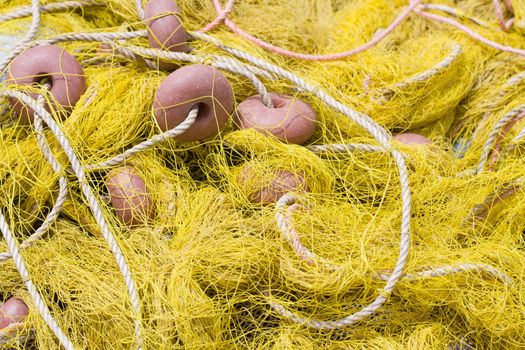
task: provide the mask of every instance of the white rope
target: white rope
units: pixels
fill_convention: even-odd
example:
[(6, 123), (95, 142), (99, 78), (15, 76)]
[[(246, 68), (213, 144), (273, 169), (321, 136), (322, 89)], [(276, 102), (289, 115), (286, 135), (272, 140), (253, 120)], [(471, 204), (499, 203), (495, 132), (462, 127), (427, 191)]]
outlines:
[[(345, 115), (369, 132), (384, 148), (390, 151), (396, 163), (400, 177), (402, 204), (402, 217), (399, 255), (393, 272), (379, 296), (370, 304), (361, 310), (340, 320), (330, 322), (334, 328), (347, 326), (363, 319), (373, 314), (384, 304), (400, 278), (407, 260), (410, 241), (410, 225), (411, 199), (407, 168), (402, 153), (390, 147), (390, 134), (366, 115), (359, 113), (340, 103), (330, 96), (319, 89), (307, 83), (292, 73), (241, 51), (228, 47), (209, 36), (201, 33), (191, 33), (195, 37), (210, 42), (222, 49), (253, 64), (258, 67), (292, 82), (299, 88), (313, 94), (329, 106)], [(198, 56), (177, 52), (169, 52), (156, 49), (150, 49), (134, 46), (127, 46), (131, 50), (140, 55), (172, 60), (213, 64), (218, 61), (222, 62), (235, 61), (235, 60), (216, 55)], [(303, 322), (311, 327), (313, 321)]]
[(287, 193), (278, 200), (276, 204), (276, 210), (275, 217), (277, 225), (282, 235), (289, 243), (299, 257), (310, 265), (316, 264), (320, 261), (324, 266), (324, 267), (330, 270), (339, 270), (341, 267), (319, 256), (312, 252), (302, 244), (299, 234), (293, 225), (292, 214), (302, 206), (297, 202), (301, 199), (290, 193)]
[(40, 24), (40, 0), (32, 0), (31, 11), (32, 16), (32, 20), (31, 25), (26, 35), (9, 54), (0, 64), (0, 73), (4, 71), (9, 63), (17, 56), (26, 49), (28, 45), (34, 37), (39, 28)]
[[(403, 280), (417, 280), (425, 278), (431, 278), (442, 277), (455, 274), (478, 272), (484, 273), (493, 278), (499, 280), (505, 284), (509, 285), (513, 283), (513, 279), (509, 277), (495, 268), (487, 264), (479, 263), (465, 263), (463, 264), (458, 264), (453, 266), (449, 265), (442, 265), (444, 266), (430, 268), (426, 270), (403, 275)], [(388, 279), (389, 275), (387, 274), (377, 274), (376, 277), (382, 280)]]
[(433, 67), (425, 71), (414, 76), (385, 88), (379, 90), (383, 98), (387, 100), (391, 98), (395, 94), (397, 90), (405, 89), (410, 86), (416, 84), (424, 83), (433, 77), (441, 73), (452, 65), (458, 58), (462, 52), (462, 47), (458, 44), (454, 44), (452, 49), (450, 53), (441, 61)]
[(509, 145), (505, 148), (504, 153), (506, 153), (514, 150), (518, 145), (523, 138), (525, 138), (525, 127), (520, 130), (520, 131), (513, 139)]
[(525, 113), (525, 105), (520, 105), (504, 115), (494, 126), (490, 132), (484, 145), (482, 151), (480, 159), (476, 171), (477, 174), (481, 173), (484, 169), (485, 165), (488, 160), (492, 148), (494, 143), (499, 135), (504, 126), (514, 118), (523, 113)]
[[(138, 62), (153, 70), (158, 70), (158, 66), (157, 62), (138, 56), (126, 48), (122, 46), (116, 48), (111, 42), (107, 41), (104, 43), (109, 44), (113, 51), (114, 51), (113, 56), (119, 57), (127, 59)], [(83, 65), (97, 65), (108, 62), (108, 57), (102, 56), (103, 57), (97, 56), (99, 57), (93, 57), (85, 60), (80, 63)]]
[[(226, 56), (216, 55), (194, 55), (181, 52), (174, 52), (151, 48), (147, 48), (131, 45), (121, 46), (120, 47), (126, 48), (133, 53), (144, 56), (167, 60), (202, 64), (214, 65), (219, 64), (219, 66), (229, 64), (235, 66), (241, 66), (251, 72), (272, 81), (277, 79), (276, 75), (263, 69), (239, 61)], [(113, 47), (120, 44), (112, 43)]]
[[(67, 180), (65, 176), (59, 176), (59, 192), (55, 203), (43, 222), (37, 230), (29, 237), (21, 243), (20, 248), (22, 250), (32, 246), (32, 245), (46, 233), (52, 223), (54, 223), (60, 213), (67, 198)], [(37, 115), (35, 115), (34, 124), (36, 130), (37, 142), (46, 159), (52, 167), (55, 173), (59, 174), (62, 170), (60, 165), (54, 157), (50, 148), (46, 141), (45, 136), (43, 133), (42, 119)], [(10, 259), (12, 256), (9, 252), (0, 253), (0, 262)], [(38, 102), (41, 106), (44, 103), (43, 96), (39, 96)]]
[(132, 52), (126, 48), (121, 46), (122, 47), (119, 47), (115, 48), (115, 52), (121, 56), (131, 60), (139, 62), (149, 68), (149, 69), (156, 70), (158, 69), (158, 65), (157, 63), (147, 59), (145, 59), (141, 57), (136, 55)]
[(32, 98), (26, 94), (13, 90), (5, 90), (2, 95), (14, 98), (20, 101), (32, 109), (39, 115), (48, 126), (59, 142), (71, 164), (71, 167), (78, 179), (83, 193), (88, 201), (90, 208), (94, 215), (95, 219), (101, 230), (101, 232), (116, 260), (117, 264), (124, 279), (131, 301), (135, 322), (135, 334), (137, 345), (137, 349), (142, 349), (141, 322), (141, 313), (140, 304), (135, 282), (131, 274), (129, 267), (121, 250), (104, 217), (103, 212), (93, 192), (88, 183), (82, 166), (67, 138), (49, 113)]
[(142, 0), (137, 0), (135, 1), (136, 9), (137, 13), (140, 20), (144, 20), (145, 19), (145, 15), (142, 3)]
[(102, 42), (108, 42), (114, 40), (128, 40), (145, 37), (147, 36), (147, 30), (138, 30), (140, 31), (124, 32), (116, 32), (94, 33), (69, 33), (55, 36), (50, 38), (37, 41), (33, 42), (33, 46), (48, 45), (54, 44), (62, 42), (73, 41)]
[(500, 93), (500, 97), (501, 97), (506, 94), (506, 90), (513, 87), (517, 85), (524, 80), (525, 80), (525, 72), (522, 72), (518, 73), (513, 76), (503, 84), (503, 88), (501, 92)]
[(391, 138), (387, 131), (368, 116), (357, 112), (339, 102), (318, 88), (309, 84), (291, 72), (241, 51), (227, 46), (214, 38), (201, 33), (191, 33), (200, 39), (211, 43), (225, 51), (292, 82), (299, 88), (316, 96), (327, 105), (345, 115), (372, 135), (385, 149), (389, 150), (397, 165), (400, 178), (402, 205), (401, 234), (398, 260), (382, 291), (372, 303), (357, 312), (339, 320), (331, 321), (320, 321), (303, 319), (275, 304), (273, 306), (279, 308), (290, 319), (296, 322), (318, 328), (341, 328), (357, 322), (373, 314), (384, 304), (402, 275), (408, 256), (410, 240), (411, 198), (407, 167), (403, 156), (399, 151), (392, 149), (390, 144)]
[[(241, 75), (248, 79), (256, 89), (261, 96), (264, 104), (270, 108), (274, 107), (268, 92), (265, 86), (255, 74), (261, 72), (261, 70), (254, 67), (249, 68), (244, 65), (238, 63), (240, 62), (233, 60), (228, 60), (222, 57), (222, 58), (211, 64), (214, 68), (223, 69)], [(118, 53), (127, 58), (141, 62), (145, 64), (151, 69), (157, 69), (157, 64), (151, 61), (138, 56), (133, 50), (121, 45), (121, 47), (108, 42), (115, 50)], [(83, 63), (90, 64), (96, 64), (103, 61), (104, 59), (96, 58), (91, 60), (87, 60)], [(204, 60), (197, 59), (192, 61), (196, 63), (204, 63)], [(139, 33), (136, 35), (143, 35), (145, 33), (133, 32), (131, 33)], [(268, 74), (264, 77), (268, 78)]]
[[(18, 247), (15, 239), (12, 235), (6, 222), (0, 211), (0, 227), (9, 248), (9, 253), (4, 253), (0, 254), (0, 262), (13, 257), (15, 265), (21, 276), (36, 306), (39, 313), (48, 326), (59, 340), (60, 344), (67, 350), (74, 349), (73, 344), (63, 332), (58, 324), (50, 313), (42, 297), (34, 285), (21, 256), (20, 250), (29, 247), (45, 233), (50, 225), (55, 221), (59, 214), (66, 199), (67, 191), (67, 180), (62, 175), (59, 180), (60, 186), (59, 194), (56, 203), (42, 224), (33, 235), (32, 235)], [(61, 172), (61, 167), (54, 157), (45, 139), (43, 132), (42, 121), (38, 115), (35, 115), (35, 128), (37, 132), (37, 140), (40, 148), (56, 173)], [(38, 97), (37, 104), (43, 109), (44, 99), (42, 95)], [(47, 90), (47, 86), (43, 89)]]
[[(308, 264), (312, 265), (318, 262), (322, 263), (324, 267), (333, 271), (341, 269), (342, 267), (314, 254), (301, 243), (299, 235), (293, 226), (291, 216), (299, 207), (298, 201), (299, 199), (290, 193), (281, 197), (276, 205), (276, 219), (277, 225), (283, 236), (289, 243), (301, 259), (305, 260)], [(445, 265), (410, 274), (402, 274), (399, 279), (408, 280), (414, 280), (424, 278), (433, 278), (466, 272), (472, 272), (476, 271), (485, 273), (492, 277), (500, 280), (506, 284), (511, 284), (513, 280), (490, 265), (484, 264), (471, 264), (467, 263), (454, 266)], [(273, 301), (269, 301), (270, 307), (283, 317), (295, 323), (304, 324), (317, 329), (335, 329), (344, 327), (350, 324), (351, 321), (356, 319), (358, 313), (339, 320), (332, 321), (332, 320), (327, 321), (313, 320), (301, 317), (297, 314), (288, 310), (280, 304)], [(373, 274), (373, 277), (387, 282), (392, 279), (392, 274)], [(263, 291), (264, 296), (270, 297), (270, 291)]]
[[(491, 102), (490, 108), (494, 108), (495, 106), (504, 102), (504, 98), (510, 91), (513, 88), (524, 80), (525, 80), (525, 72), (521, 72), (512, 76), (501, 86), (500, 91), (495, 100)], [(478, 124), (474, 132), (465, 145), (463, 152), (464, 155), (468, 150), (480, 132), (484, 127), (486, 122), (491, 114), (490, 112), (486, 112), (481, 119)], [(510, 144), (504, 151), (505, 153), (514, 149), (515, 145)], [(485, 155), (482, 155), (482, 159), (485, 158), (485, 163), (488, 158), (489, 154)], [(504, 128), (504, 125), (500, 126)], [(490, 154), (490, 148), (489, 151)]]
[(2, 212), (0, 212), (0, 228), (16, 267), (29, 293), (35, 304), (36, 308), (43, 319), (58, 339), (61, 345), (67, 350), (74, 350), (74, 346), (68, 338), (62, 331), (60, 327), (51, 315), (47, 306), (32, 281), (19, 250), (16, 240), (11, 232)]
[(181, 52), (174, 52), (155, 49), (145, 48), (137, 46), (126, 46), (127, 49), (133, 53), (143, 56), (153, 57), (168, 60), (174, 60), (202, 64), (207, 64), (216, 68), (226, 70), (237, 74), (241, 74), (251, 82), (261, 96), (265, 105), (271, 108), (273, 107), (269, 94), (265, 86), (255, 74), (261, 70), (259, 69), (254, 69), (236, 60), (227, 57), (216, 55), (201, 55), (197, 56)]
[(387, 150), (381, 147), (367, 144), (327, 144), (325, 145), (315, 145), (307, 146), (307, 149), (315, 153), (332, 152), (343, 153), (347, 153), (356, 151), (369, 153), (382, 152), (388, 152)]
[[(62, 346), (67, 350), (74, 350), (73, 344), (63, 332), (58, 324), (51, 315), (49, 310), (45, 302), (33, 283), (20, 253), (20, 249), (16, 240), (11, 232), (3, 214), (0, 211), (0, 229), (7, 244), (9, 252), (22, 279), (40, 315), (57, 338)], [(25, 37), (21, 41), (0, 64), (0, 72), (4, 71), (8, 64), (25, 49), (34, 37), (40, 26), (40, 5), (39, 0), (32, 0), (31, 10), (32, 18), (32, 23)], [(50, 224), (54, 221), (60, 210), (61, 204), (61, 198), (59, 194), (59, 202), (48, 215), (39, 230), (33, 235), (25, 246), (29, 245), (45, 232)], [(67, 184), (61, 179), (61, 191), (63, 195), (65, 185), (67, 191)], [(38, 108), (38, 102), (34, 101)], [(46, 155), (52, 157), (51, 153)]]
[[(282, 196), (276, 203), (276, 211), (275, 216), (277, 225), (282, 235), (289, 243), (299, 257), (310, 265), (318, 265), (321, 263), (328, 269), (333, 271), (342, 269), (343, 267), (317, 255), (306, 248), (301, 242), (299, 233), (294, 227), (292, 214), (303, 206), (299, 203), (304, 199), (293, 194), (289, 193)], [(508, 284), (512, 284), (512, 279), (494, 268), (486, 264), (479, 264), (467, 263), (453, 266), (446, 265), (429, 269), (411, 274), (405, 274), (402, 276), (403, 280), (439, 277), (463, 272), (476, 271), (484, 272)], [(387, 281), (390, 274), (375, 274), (374, 277)]]
[(275, 108), (272, 102), (268, 92), (265, 86), (257, 77), (253, 72), (242, 65), (234, 62), (224, 60), (216, 62), (212, 63), (215, 68), (227, 70), (233, 73), (236, 73), (241, 75), (248, 79), (256, 89), (259, 95), (261, 95), (263, 102), (265, 106), (271, 108)]
[[(139, 60), (136, 54), (155, 56), (162, 50), (150, 50), (139, 47), (133, 46), (129, 48), (121, 45), (119, 46), (109, 41), (114, 40), (127, 40), (148, 36), (147, 30), (139, 30), (141, 31), (125, 32), (97, 33), (70, 33), (39, 41), (33, 43), (32, 46), (47, 45), (69, 41), (95, 41), (106, 42), (115, 48), (116, 52), (125, 57), (134, 60), (141, 61), (151, 69), (157, 69), (157, 64), (148, 60)], [(267, 78), (273, 78), (270, 74), (264, 73), (259, 69), (255, 67), (249, 67), (235, 60), (219, 56), (215, 56), (216, 61), (210, 65), (220, 69), (225, 69), (233, 73), (241, 74), (251, 82), (262, 97), (264, 104), (268, 107), (272, 108), (273, 106), (267, 90), (263, 83), (259, 80), (255, 74), (259, 73)], [(197, 56), (180, 53), (173, 53), (179, 59), (192, 62), (206, 64), (206, 59)], [(96, 64), (104, 62), (106, 59), (97, 57), (83, 62), (83, 64)], [(168, 52), (168, 58), (174, 58)], [(162, 55), (157, 56), (162, 57)]]
[(121, 164), (134, 155), (138, 153), (149, 149), (159, 143), (166, 141), (166, 140), (177, 136), (183, 133), (192, 126), (196, 119), (199, 111), (197, 104), (190, 111), (186, 119), (176, 127), (161, 134), (156, 135), (149, 139), (129, 149), (123, 153), (117, 156), (103, 162), (97, 164), (93, 164), (85, 166), (86, 171), (87, 170), (99, 169), (114, 166)]
[[(40, 13), (46, 13), (55, 12), (71, 10), (77, 8), (101, 6), (105, 4), (99, 1), (89, 0), (81, 0), (79, 1), (71, 1), (57, 2), (44, 5), (40, 6)], [(32, 6), (24, 6), (3, 15), (0, 15), (0, 23), (15, 19), (31, 16), (32, 12)]]

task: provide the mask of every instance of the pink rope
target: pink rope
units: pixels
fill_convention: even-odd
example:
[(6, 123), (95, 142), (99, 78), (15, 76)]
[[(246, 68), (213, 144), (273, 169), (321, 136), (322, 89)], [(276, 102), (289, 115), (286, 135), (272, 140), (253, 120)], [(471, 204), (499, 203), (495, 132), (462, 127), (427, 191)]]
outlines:
[[(414, 12), (428, 19), (447, 24), (465, 33), (474, 39), (488, 46), (504, 52), (512, 53), (525, 57), (525, 50), (512, 47), (500, 44), (484, 37), (468, 27), (452, 19), (423, 11), (417, 8), (423, 0), (410, 0), (409, 5), (387, 28), (364, 45), (342, 53), (322, 55), (304, 54), (295, 52), (278, 47), (255, 37), (244, 31), (227, 18), (233, 7), (234, 0), (229, 0), (223, 10), (219, 0), (213, 0), (218, 15), (213, 21), (199, 31), (204, 32), (210, 30), (223, 23), (232, 31), (236, 34), (265, 49), (281, 55), (293, 58), (312, 61), (325, 61), (336, 60), (348, 57), (364, 51), (375, 46), (391, 33), (407, 18)], [(497, 15), (500, 22), (500, 26), (505, 30), (512, 25), (513, 19), (505, 22), (501, 5), (498, 0), (493, 0)], [(503, 0), (506, 6), (511, 12), (513, 7), (511, 0)]]
[(504, 17), (503, 10), (500, 3), (500, 0), (493, 0), (493, 4), (496, 15), (500, 28), (504, 31), (508, 31), (509, 27), (508, 29), (507, 24)]
[(220, 4), (219, 0), (213, 0), (214, 2), (214, 6), (217, 12), (217, 17), (211, 22), (203, 28), (198, 31), (199, 32), (205, 32), (210, 30), (223, 23), (227, 16), (231, 11), (234, 3), (234, 0), (228, 0), (228, 1), (225, 8), (223, 10)]
[[(294, 58), (313, 61), (323, 61), (336, 60), (351, 56), (364, 51), (376, 45), (387, 36), (407, 18), (416, 7), (420, 4), (422, 0), (415, 0), (383, 31), (381, 33), (365, 44), (361, 46), (348, 51), (336, 54), (319, 55), (303, 54), (287, 50), (273, 45), (257, 38), (247, 33), (235, 25), (232, 21), (228, 19), (224, 13), (228, 8), (230, 1), (224, 10), (223, 10), (218, 0), (214, 0), (214, 4), (219, 15), (212, 23), (214, 23), (220, 18), (218, 22), (223, 21), (226, 26), (235, 33), (240, 36), (265, 49), (275, 53)], [(211, 24), (209, 25), (204, 28), (208, 28)]]
[(448, 24), (472, 37), (474, 39), (488, 46), (496, 49), (501, 51), (516, 54), (525, 57), (525, 50), (516, 48), (498, 43), (484, 37), (471, 29), (452, 19), (429, 13), (420, 11), (419, 14), (424, 17), (435, 21), (443, 23)]
[(514, 12), (514, 7), (513, 9), (512, 1), (510, 0), (504, 0), (504, 2), (507, 8), (510, 12)]
[(489, 171), (493, 171), (496, 164), (500, 158), (500, 153), (504, 139), (507, 133), (511, 130), (514, 125), (520, 121), (525, 117), (525, 113), (521, 113), (515, 117), (508, 122), (498, 137), (495, 143), (488, 168)]

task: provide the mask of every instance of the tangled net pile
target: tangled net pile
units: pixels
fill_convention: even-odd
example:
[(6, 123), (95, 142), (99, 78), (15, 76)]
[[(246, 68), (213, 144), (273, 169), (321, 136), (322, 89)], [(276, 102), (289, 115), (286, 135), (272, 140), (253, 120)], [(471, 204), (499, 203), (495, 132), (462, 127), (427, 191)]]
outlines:
[[(0, 301), (21, 300), (29, 312), (0, 330), (0, 346), (7, 349), (402, 349), (506, 349), (525, 347), (525, 199), (523, 187), (525, 168), (525, 2), (516, 0), (274, 0), (226, 1), (177, 0), (178, 10), (154, 12), (155, 19), (179, 20), (188, 41), (175, 48), (157, 45), (148, 2), (166, 3), (172, 0), (80, 0), (76, 1), (0, 0), (0, 223), (3, 239), (0, 243)], [(315, 112), (315, 130), (292, 141), (294, 122), (268, 129), (239, 126), (243, 101), (257, 93), (268, 116), (289, 100)], [(178, 84), (184, 71), (193, 90), (203, 71), (213, 75), (212, 95), (183, 102), (192, 105), (176, 123), (159, 123), (162, 84)], [(58, 50), (59, 61), (79, 62), (80, 74), (36, 68), (39, 49)], [(194, 138), (187, 136), (203, 125), (206, 114), (212, 116), (215, 133)], [(14, 78), (17, 63), (34, 70), (32, 83), (22, 84)], [(216, 98), (219, 84), (231, 85), (231, 107)], [(59, 101), (55, 88), (65, 86), (66, 103)], [(69, 101), (74, 89), (80, 91), (77, 101)], [(422, 144), (409, 142), (415, 133)], [(80, 78), (85, 87), (70, 84)]]

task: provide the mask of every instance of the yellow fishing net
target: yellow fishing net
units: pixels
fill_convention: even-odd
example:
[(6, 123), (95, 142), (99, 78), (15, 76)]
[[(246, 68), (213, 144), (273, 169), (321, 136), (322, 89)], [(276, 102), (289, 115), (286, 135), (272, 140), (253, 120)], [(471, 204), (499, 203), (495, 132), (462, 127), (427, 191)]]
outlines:
[[(0, 81), (0, 212), (5, 217), (0, 244), (0, 303), (18, 297), (30, 308), (27, 317), (0, 330), (0, 347), (7, 349), (55, 349), (69, 342), (76, 349), (516, 349), (525, 347), (524, 258), (525, 198), (523, 194), (525, 122), (525, 58), (488, 47), (454, 27), (418, 15), (418, 11), (450, 17), (496, 43), (524, 49), (524, 2), (501, 0), (502, 16), (512, 24), (506, 32), (499, 27), (492, 0), (426, 1), (375, 46), (341, 60), (299, 60), (275, 53), (246, 40), (222, 23), (204, 35), (196, 33), (218, 15), (213, 1), (178, 0), (179, 16), (186, 31), (191, 33), (191, 53), (168, 57), (159, 50), (150, 51), (145, 24), (138, 15), (134, 0), (59, 2), (40, 1), (40, 22), (36, 34), (20, 52), (50, 40), (73, 56), (83, 68), (87, 88), (71, 110), (58, 106), (44, 78), (31, 86)], [(231, 84), (235, 110), (244, 99), (266, 91), (292, 96), (309, 104), (316, 113), (315, 130), (303, 145), (293, 144), (254, 129), (237, 129), (234, 110), (217, 136), (188, 143), (169, 136), (136, 152), (135, 147), (162, 134), (154, 110), (158, 87), (172, 71), (194, 63), (216, 66)], [(409, 3), (403, 0), (253, 0), (235, 2), (226, 19), (252, 35), (278, 47), (307, 54), (335, 54), (363, 45), (386, 30)], [(33, 20), (30, 0), (0, 0), (0, 62), (21, 43)], [(145, 207), (132, 226), (123, 220), (107, 178), (124, 169), (142, 187), (131, 195)], [(18, 92), (43, 109), (30, 124), (21, 124), (13, 103)], [(390, 139), (391, 134), (413, 132), (429, 138), (429, 144), (409, 144)], [(9, 230), (20, 252), (14, 256), (5, 231)], [(52, 221), (48, 221), (58, 203), (62, 204)], [(26, 265), (27, 277), (20, 270), (20, 260)], [(117, 32), (115, 37), (94, 38)], [(55, 41), (61, 35), (78, 35)], [(48, 159), (51, 153), (59, 169)]]

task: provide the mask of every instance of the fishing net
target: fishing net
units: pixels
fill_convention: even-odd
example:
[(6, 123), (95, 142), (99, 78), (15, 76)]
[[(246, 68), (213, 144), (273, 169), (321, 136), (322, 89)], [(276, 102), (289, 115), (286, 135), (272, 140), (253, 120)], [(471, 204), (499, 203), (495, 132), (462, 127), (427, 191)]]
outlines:
[[(149, 0), (162, 5), (155, 19), (181, 21), (190, 49), (156, 47), (149, 1), (111, 0), (50, 1), (0, 0), (0, 231), (0, 300), (0, 347), (7, 349), (384, 349), (513, 349), (525, 346), (524, 265), (525, 198), (523, 194), (525, 122), (524, 4), (518, 1), (465, 0), (461, 1), (347, 0), (179, 1)], [(283, 120), (243, 128), (241, 109), (253, 94), (258, 96), (263, 119), (284, 108)], [(7, 304), (16, 299), (28, 306), (27, 314), (8, 322)], [(17, 65), (24, 65), (31, 83), (16, 80)], [(171, 109), (189, 105), (170, 128)], [(312, 120), (292, 114), (298, 106), (316, 114)], [(292, 142), (291, 135), (302, 128), (311, 128), (302, 141)], [(415, 134), (429, 142), (412, 143), (396, 136)], [(192, 95), (193, 91), (211, 80), (209, 92)], [(40, 59), (35, 48), (49, 50), (49, 59)], [(178, 102), (165, 106), (163, 101), (178, 98)]]

